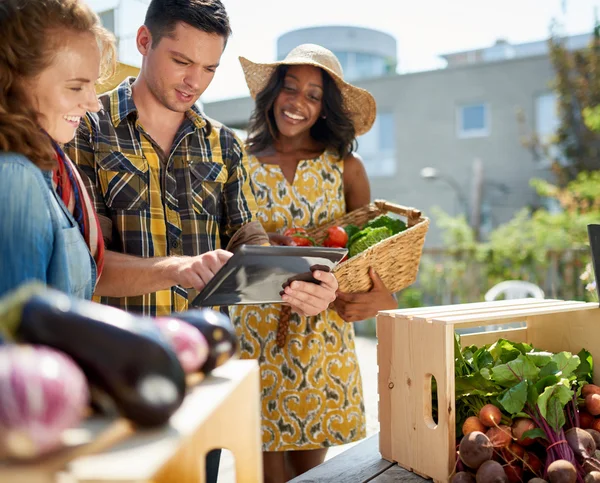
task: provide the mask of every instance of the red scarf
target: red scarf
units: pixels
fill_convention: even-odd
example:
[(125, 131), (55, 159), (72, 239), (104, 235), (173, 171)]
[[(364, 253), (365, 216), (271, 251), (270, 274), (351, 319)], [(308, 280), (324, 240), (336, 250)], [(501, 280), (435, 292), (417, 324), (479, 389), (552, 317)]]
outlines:
[(55, 150), (55, 156), (58, 166), (53, 173), (53, 184), (57, 193), (78, 224), (79, 228), (97, 266), (97, 276), (96, 281), (101, 277), (104, 261), (104, 242), (98, 218), (89, 195), (79, 174), (72, 162), (58, 145), (54, 144)]

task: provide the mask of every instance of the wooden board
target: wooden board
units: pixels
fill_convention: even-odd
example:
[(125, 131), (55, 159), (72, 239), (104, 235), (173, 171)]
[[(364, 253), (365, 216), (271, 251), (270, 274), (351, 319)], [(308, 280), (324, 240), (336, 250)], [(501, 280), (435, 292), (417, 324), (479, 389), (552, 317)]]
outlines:
[(311, 470), (289, 481), (288, 483), (316, 483), (329, 482), (362, 483), (368, 481), (392, 467), (394, 464), (381, 458), (378, 445), (378, 435), (374, 435), (370, 437)]
[[(234, 454), (237, 483), (254, 483), (262, 481), (262, 462), (260, 424), (260, 404), (258, 363), (252, 360), (234, 360), (217, 369), (200, 384), (190, 389), (183, 404), (164, 427), (151, 430), (137, 430), (121, 441), (100, 452), (75, 458), (63, 468), (61, 478), (70, 483), (205, 483), (205, 454), (215, 448), (227, 448)], [(33, 464), (0, 466), (0, 483), (52, 483), (59, 469), (54, 466), (54, 457)], [(104, 434), (116, 422), (100, 418), (91, 418), (78, 431), (92, 443), (98, 435)]]

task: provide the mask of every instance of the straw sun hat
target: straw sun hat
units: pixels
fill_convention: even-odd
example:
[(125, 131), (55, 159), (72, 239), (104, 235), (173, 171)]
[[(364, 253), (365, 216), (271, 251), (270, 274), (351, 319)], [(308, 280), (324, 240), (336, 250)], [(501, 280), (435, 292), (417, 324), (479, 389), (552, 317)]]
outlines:
[(369, 131), (373, 124), (376, 114), (376, 104), (372, 95), (366, 90), (352, 85), (344, 81), (342, 68), (338, 60), (332, 52), (325, 48), (314, 44), (303, 44), (293, 49), (282, 61), (270, 63), (255, 63), (243, 57), (239, 57), (252, 98), (263, 90), (278, 65), (310, 65), (321, 68), (331, 75), (342, 94), (344, 107), (355, 127), (356, 135), (360, 135)]

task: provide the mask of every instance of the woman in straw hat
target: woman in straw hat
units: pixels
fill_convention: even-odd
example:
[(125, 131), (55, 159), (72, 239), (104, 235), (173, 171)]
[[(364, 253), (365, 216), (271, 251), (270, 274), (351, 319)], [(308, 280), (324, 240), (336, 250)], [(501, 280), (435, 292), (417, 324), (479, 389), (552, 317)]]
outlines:
[[(307, 44), (293, 49), (284, 61), (268, 64), (259, 64), (240, 58), (249, 88), (257, 103), (250, 121), (247, 144), (251, 180), (258, 205), (258, 218), (269, 233), (273, 244), (293, 245), (292, 239), (283, 235), (285, 230), (293, 227), (310, 228), (324, 224), (370, 202), (369, 182), (360, 159), (352, 153), (357, 136), (367, 132), (375, 121), (376, 105), (371, 94), (344, 81), (340, 63), (331, 51), (317, 45)], [(364, 294), (339, 294), (333, 308), (317, 316), (306, 317), (280, 305), (231, 308), (231, 315), (241, 342), (241, 357), (258, 359), (261, 366), (262, 425), (265, 477), (266, 482), (283, 482), (323, 462), (328, 447), (352, 442), (365, 437), (365, 419), (361, 379), (355, 350), (353, 325), (348, 323), (374, 316), (378, 310), (397, 308), (396, 300), (373, 271), (373, 290)]]

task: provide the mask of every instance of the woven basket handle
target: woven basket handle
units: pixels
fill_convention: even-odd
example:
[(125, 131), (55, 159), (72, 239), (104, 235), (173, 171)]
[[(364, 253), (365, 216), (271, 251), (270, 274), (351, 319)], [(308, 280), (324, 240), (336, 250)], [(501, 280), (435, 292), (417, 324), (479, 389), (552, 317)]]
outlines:
[(375, 204), (379, 209), (383, 211), (387, 211), (406, 217), (408, 222), (408, 227), (414, 226), (418, 222), (421, 217), (421, 211), (411, 207), (406, 207), (393, 203), (388, 202), (384, 200), (375, 200)]

